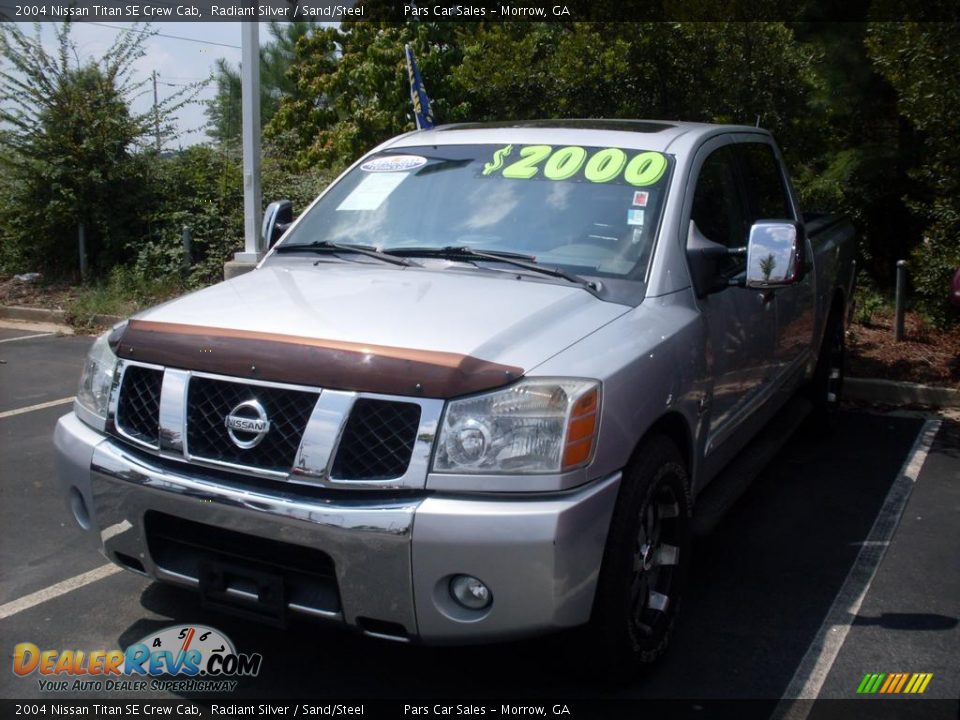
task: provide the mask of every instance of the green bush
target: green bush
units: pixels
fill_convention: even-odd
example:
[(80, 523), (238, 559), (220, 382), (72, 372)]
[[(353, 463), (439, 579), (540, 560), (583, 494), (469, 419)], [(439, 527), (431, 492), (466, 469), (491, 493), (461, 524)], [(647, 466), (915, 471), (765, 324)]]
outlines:
[(182, 284), (173, 276), (165, 276), (157, 277), (150, 273), (146, 274), (135, 267), (117, 266), (109, 274), (107, 280), (86, 285), (77, 297), (68, 303), (65, 309), (65, 319), (73, 326), (83, 328), (92, 328), (104, 324), (96, 320), (100, 315), (126, 317), (179, 294), (184, 290)]
[(865, 273), (861, 272), (858, 277), (858, 282), (854, 297), (854, 322), (861, 325), (869, 325), (875, 313), (890, 308), (890, 302), (878, 291)]
[(912, 286), (916, 297), (915, 306), (936, 326), (942, 328), (956, 321), (960, 314), (949, 302), (952, 278), (960, 266), (960, 220), (951, 209), (944, 213), (943, 224), (938, 222), (931, 228), (930, 233), (913, 251), (909, 265)]

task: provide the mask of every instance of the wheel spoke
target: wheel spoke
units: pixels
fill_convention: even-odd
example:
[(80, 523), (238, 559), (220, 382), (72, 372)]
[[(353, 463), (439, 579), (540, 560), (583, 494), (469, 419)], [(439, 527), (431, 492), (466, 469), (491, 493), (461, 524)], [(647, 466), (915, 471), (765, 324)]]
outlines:
[(655, 547), (659, 542), (662, 529), (661, 517), (659, 513), (659, 505), (655, 504), (651, 504), (649, 509), (650, 523), (650, 528), (649, 533), (651, 545)]
[(661, 519), (671, 519), (679, 517), (679, 506), (677, 502), (673, 502), (671, 503), (660, 503), (658, 506), (658, 513)]
[(649, 591), (647, 606), (649, 609), (661, 612), (665, 612), (669, 604), (669, 598), (667, 595), (653, 591)]
[(635, 626), (638, 632), (643, 635), (649, 637), (653, 632), (653, 628), (649, 625), (638, 621)]
[(662, 544), (657, 551), (656, 561), (659, 566), (676, 566), (679, 562), (680, 548), (676, 546), (667, 544)]
[(633, 572), (636, 574), (643, 572), (645, 565), (645, 560), (647, 556), (648, 549), (648, 545), (644, 545), (633, 555)]

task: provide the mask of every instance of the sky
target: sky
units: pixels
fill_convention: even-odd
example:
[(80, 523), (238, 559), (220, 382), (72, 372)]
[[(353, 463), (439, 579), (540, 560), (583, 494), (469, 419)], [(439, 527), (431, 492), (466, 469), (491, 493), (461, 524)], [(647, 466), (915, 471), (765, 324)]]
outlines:
[[(214, 22), (192, 23), (163, 22), (151, 26), (162, 35), (151, 37), (145, 45), (146, 55), (135, 64), (135, 77), (149, 80), (152, 70), (158, 72), (158, 95), (161, 99), (176, 92), (182, 85), (209, 77), (213, 71), (216, 60), (223, 57), (236, 67), (240, 62), (241, 26), (240, 22)], [(125, 31), (116, 28), (131, 28), (131, 23), (115, 22), (102, 23), (78, 22), (73, 24), (71, 34), (81, 62), (100, 57), (112, 44), (117, 35)], [(182, 109), (177, 116), (178, 139), (165, 142), (164, 148), (173, 150), (206, 141), (204, 107), (202, 101), (213, 99), (216, 86), (212, 83), (200, 92), (197, 102)], [(57, 49), (53, 24), (43, 23), (40, 27), (43, 46), (51, 52)], [(134, 100), (133, 109), (140, 112), (150, 110), (153, 101), (152, 86), (148, 82), (144, 94)], [(260, 42), (264, 45), (271, 37), (264, 23), (260, 28)], [(34, 30), (32, 23), (16, 23), (26, 34), (33, 36)]]

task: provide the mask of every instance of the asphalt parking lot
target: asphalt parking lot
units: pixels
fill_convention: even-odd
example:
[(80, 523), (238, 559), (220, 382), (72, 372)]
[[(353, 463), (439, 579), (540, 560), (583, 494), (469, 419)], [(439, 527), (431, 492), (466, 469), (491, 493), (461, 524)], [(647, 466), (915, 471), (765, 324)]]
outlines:
[[(369, 639), (304, 621), (282, 631), (206, 610), (193, 595), (105, 565), (95, 537), (75, 525), (56, 483), (51, 435), (58, 416), (68, 411), (90, 338), (50, 335), (0, 327), (0, 634), (9, 663), (15, 643), (31, 642), (42, 648), (121, 649), (152, 631), (178, 623), (203, 623), (223, 630), (244, 652), (260, 652), (264, 659), (260, 676), (242, 681), (234, 698), (526, 698), (559, 700), (610, 696), (639, 703), (644, 699), (815, 698), (858, 699), (857, 689), (866, 673), (933, 673), (923, 699), (957, 700), (960, 693), (960, 426), (953, 421), (849, 409), (832, 435), (818, 440), (800, 434), (792, 440), (711, 535), (697, 541), (691, 582), (669, 654), (658, 667), (629, 686), (612, 689), (586, 683), (568, 635), (506, 645), (445, 649), (417, 647)], [(36, 677), (18, 678), (8, 667), (0, 672), (0, 698), (51, 698), (39, 689)], [(929, 704), (940, 715), (957, 718), (957, 704)], [(878, 697), (860, 697), (863, 703), (880, 702)]]

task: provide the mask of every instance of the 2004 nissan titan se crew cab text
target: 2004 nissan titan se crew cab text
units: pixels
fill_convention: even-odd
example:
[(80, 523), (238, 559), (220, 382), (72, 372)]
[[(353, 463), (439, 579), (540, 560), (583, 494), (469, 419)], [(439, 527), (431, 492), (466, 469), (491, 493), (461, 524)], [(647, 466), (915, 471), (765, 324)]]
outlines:
[(827, 417), (841, 390), (845, 310), (853, 283), (853, 228), (843, 218), (803, 215), (770, 133), (750, 127), (643, 121), (547, 121), (508, 124), (446, 126), (393, 138), (356, 162), (294, 222), (289, 202), (271, 204), (263, 223), (271, 250), (254, 271), (141, 313), (98, 339), (90, 351), (73, 412), (60, 419), (55, 434), (59, 472), (78, 523), (100, 534), (106, 557), (130, 570), (200, 591), (205, 602), (281, 624), (292, 613), (332, 620), (381, 638), (448, 644), (503, 640), (587, 624), (598, 660), (627, 668), (656, 659), (664, 651), (679, 605), (694, 530), (712, 523), (807, 413)]

